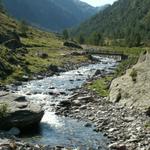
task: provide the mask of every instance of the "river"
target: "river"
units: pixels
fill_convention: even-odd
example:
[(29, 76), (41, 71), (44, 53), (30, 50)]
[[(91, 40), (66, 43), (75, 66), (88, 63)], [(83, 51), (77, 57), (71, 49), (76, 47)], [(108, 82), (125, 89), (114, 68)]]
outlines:
[(117, 64), (117, 62), (115, 59), (106, 57), (98, 56), (92, 56), (98, 60), (97, 63), (91, 64), (78, 68), (78, 69), (60, 73), (59, 75), (55, 75), (51, 77), (47, 77), (41, 80), (35, 80), (25, 83), (21, 86), (18, 87), (16, 93), (26, 96), (32, 101), (37, 103), (42, 106), (45, 111), (45, 114), (38, 129), (38, 133), (35, 129), (29, 134), (23, 135), (23, 139), (28, 142), (29, 142), (54, 146), (60, 145), (59, 146), (71, 147), (75, 149), (79, 148), (83, 150), (92, 149), (96, 150), (97, 149), (103, 150), (107, 149), (108, 140), (104, 137), (102, 133), (97, 133), (93, 131), (93, 127), (85, 127), (85, 122), (74, 120), (69, 118), (56, 116), (53, 108), (61, 101), (69, 99), (73, 94), (75, 89), (79, 88), (89, 79), (94, 75), (97, 70), (105, 71), (107, 73), (113, 72)]

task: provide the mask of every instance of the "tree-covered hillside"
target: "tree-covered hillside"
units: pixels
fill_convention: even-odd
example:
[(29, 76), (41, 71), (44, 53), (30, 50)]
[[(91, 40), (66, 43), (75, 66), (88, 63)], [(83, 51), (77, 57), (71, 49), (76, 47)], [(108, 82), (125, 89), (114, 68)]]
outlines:
[(98, 45), (98, 44), (115, 45), (123, 45), (134, 46), (138, 46), (142, 44), (148, 44), (150, 39), (150, 1), (148, 0), (120, 0), (116, 2), (111, 6), (110, 6), (102, 12), (101, 12), (93, 17), (89, 20), (83, 23), (77, 28), (73, 29), (71, 34), (77, 38), (82, 36), (86, 42)]
[(59, 31), (69, 27), (71, 27), (78, 24), (95, 14), (100, 10), (85, 3), (78, 0), (3, 0), (5, 6), (7, 10), (10, 14), (18, 19), (27, 21), (29, 23), (48, 30)]

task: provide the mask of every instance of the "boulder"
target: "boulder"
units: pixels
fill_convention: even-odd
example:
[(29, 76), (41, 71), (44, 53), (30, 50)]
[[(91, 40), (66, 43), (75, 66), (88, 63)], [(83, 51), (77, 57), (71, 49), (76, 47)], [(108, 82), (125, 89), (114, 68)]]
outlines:
[(44, 59), (48, 58), (48, 54), (45, 52), (38, 52), (36, 55), (41, 58)]
[(91, 123), (87, 123), (83, 126), (88, 127), (92, 127), (92, 124)]
[(58, 66), (54, 65), (53, 66), (52, 64), (48, 66), (48, 70), (50, 70), (54, 72), (59, 72), (59, 70)]
[(22, 77), (22, 81), (26, 81), (25, 82), (29, 81), (29, 76), (25, 75)]
[(70, 41), (66, 41), (62, 44), (65, 46), (73, 48), (82, 49), (83, 49), (81, 46), (74, 42)]
[(16, 136), (20, 135), (20, 133), (21, 133), (19, 129), (15, 127), (11, 128), (8, 132), (8, 134)]
[(97, 69), (94, 75), (94, 76), (98, 76), (98, 75), (102, 74), (102, 71), (98, 69)]
[(89, 54), (88, 56), (89, 60), (93, 61), (97, 61), (100, 62), (100, 59), (99, 58)]
[(44, 112), (41, 108), (40, 106), (30, 102), (26, 99), (26, 97), (21, 96), (14, 94), (13, 94), (10, 93), (0, 97), (0, 104), (3, 105), (4, 103), (5, 107), (5, 112), (0, 117), (0, 129), (4, 130), (8, 130), (14, 127), (18, 128), (21, 130), (30, 128), (34, 125), (37, 125), (41, 120), (44, 114)]
[(123, 144), (113, 143), (109, 145), (110, 150), (111, 149), (120, 150), (127, 150), (127, 149), (126, 145)]
[(21, 47), (22, 45), (20, 41), (21, 40), (11, 39), (5, 42), (4, 43), (5, 46), (11, 49), (15, 49)]
[[(112, 102), (116, 102), (121, 105), (123, 106), (132, 107), (142, 110), (142, 111), (147, 113), (147, 116), (149, 111), (148, 111), (150, 107), (150, 82), (149, 84), (150, 78), (150, 54), (148, 53), (144, 54), (142, 54), (139, 59), (139, 60), (136, 65), (135, 65), (130, 69), (128, 69), (124, 75), (113, 80), (110, 87), (110, 91), (109, 100)], [(135, 72), (133, 75), (133, 71)], [(134, 76), (134, 81), (133, 79)]]
[(82, 96), (77, 98), (77, 100), (78, 100), (82, 103), (86, 103), (93, 102), (94, 98), (92, 96), (88, 95), (86, 96)]
[(60, 102), (59, 105), (59, 106), (64, 107), (70, 107), (71, 105), (71, 101), (68, 100), (64, 100)]
[(15, 31), (12, 32), (8, 31), (10, 32), (3, 34), (5, 33), (0, 34), (0, 44), (1, 44), (12, 39), (14, 39), (18, 41), (20, 41), (20, 37), (19, 36)]

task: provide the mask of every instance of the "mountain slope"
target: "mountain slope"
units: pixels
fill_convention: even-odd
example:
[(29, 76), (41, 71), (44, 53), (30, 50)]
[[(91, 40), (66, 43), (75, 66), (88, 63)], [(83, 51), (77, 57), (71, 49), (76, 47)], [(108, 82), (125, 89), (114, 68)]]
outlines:
[(0, 85), (4, 83), (10, 83), (26, 79), (27, 75), (30, 79), (31, 78), (36, 74), (45, 74), (50, 75), (57, 66), (61, 67), (65, 66), (66, 63), (72, 64), (79, 63), (86, 60), (87, 58), (83, 56), (76, 56), (68, 55), (70, 52), (71, 48), (64, 47), (62, 43), (63, 43), (63, 40), (59, 37), (52, 33), (45, 32), (24, 24), (11, 18), (11, 17), (7, 16), (7, 14), (3, 12), (2, 13), (0, 8), (0, 65)]
[[(100, 33), (102, 37), (106, 40), (107, 39), (111, 40), (113, 39), (117, 40), (118, 39), (126, 39), (128, 42), (132, 40), (133, 40), (136, 36), (138, 41), (141, 38), (143, 42), (145, 42), (150, 39), (150, 1), (148, 0), (119, 0), (112, 5), (107, 8), (102, 12), (99, 13), (90, 19), (81, 24), (78, 28), (76, 28), (72, 31), (72, 35), (74, 36), (78, 36), (80, 34), (84, 35), (85, 37), (93, 34), (93, 32)], [(134, 41), (133, 41), (133, 42), (137, 43)]]
[(95, 8), (85, 3), (78, 0), (30, 0), (23, 0), (25, 1), (19, 0), (3, 0), (6, 8), (10, 14), (18, 19), (25, 20), (29, 23), (44, 28), (48, 30), (59, 31), (66, 28), (71, 27), (78, 24), (82, 21), (86, 19), (95, 14), (98, 10), (98, 8)]

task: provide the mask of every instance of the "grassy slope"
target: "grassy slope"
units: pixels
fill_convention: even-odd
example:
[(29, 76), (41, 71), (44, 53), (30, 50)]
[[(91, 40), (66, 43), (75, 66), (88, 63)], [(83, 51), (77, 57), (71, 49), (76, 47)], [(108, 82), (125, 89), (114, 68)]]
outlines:
[[(10, 83), (14, 81), (15, 80), (19, 80), (21, 79), (23, 75), (31, 75), (35, 73), (39, 73), (47, 70), (47, 67), (51, 64), (62, 66), (67, 62), (78, 63), (87, 59), (86, 57), (80, 56), (77, 57), (69, 56), (64, 57), (64, 55), (68, 53), (70, 50), (65, 47), (61, 46), (63, 41), (54, 35), (54, 34), (41, 31), (32, 27), (28, 27), (27, 36), (27, 37), (20, 37), (21, 42), (24, 46), (24, 48), (20, 48), (13, 51), (10, 49), (4, 46), (4, 44), (0, 44), (0, 66), (3, 66), (1, 70), (0, 71), (0, 79), (1, 77), (0, 83)], [(1, 38), (4, 35), (8, 36), (10, 32), (11, 32), (15, 31), (18, 35), (22, 35), (20, 33), (20, 23), (14, 20), (10, 17), (0, 12), (0, 21), (1, 19), (0, 28), (0, 34)], [(37, 55), (38, 52), (44, 52), (48, 54), (48, 58), (47, 59), (43, 59), (38, 56)], [(22, 55), (22, 51), (27, 51), (27, 53), (23, 54)]]
[(93, 47), (95, 48), (103, 51), (118, 52), (122, 53), (128, 56), (128, 59), (125, 60), (120, 63), (117, 68), (114, 74), (110, 76), (102, 78), (100, 78), (96, 80), (94, 80), (91, 84), (87, 85), (88, 88), (92, 90), (93, 90), (100, 95), (100, 96), (105, 97), (109, 95), (109, 86), (112, 80), (115, 78), (124, 74), (126, 70), (133, 66), (137, 62), (140, 55), (140, 54), (145, 52), (146, 51), (150, 51), (150, 48), (146, 47), (143, 48), (139, 47), (130, 48), (126, 47)]

